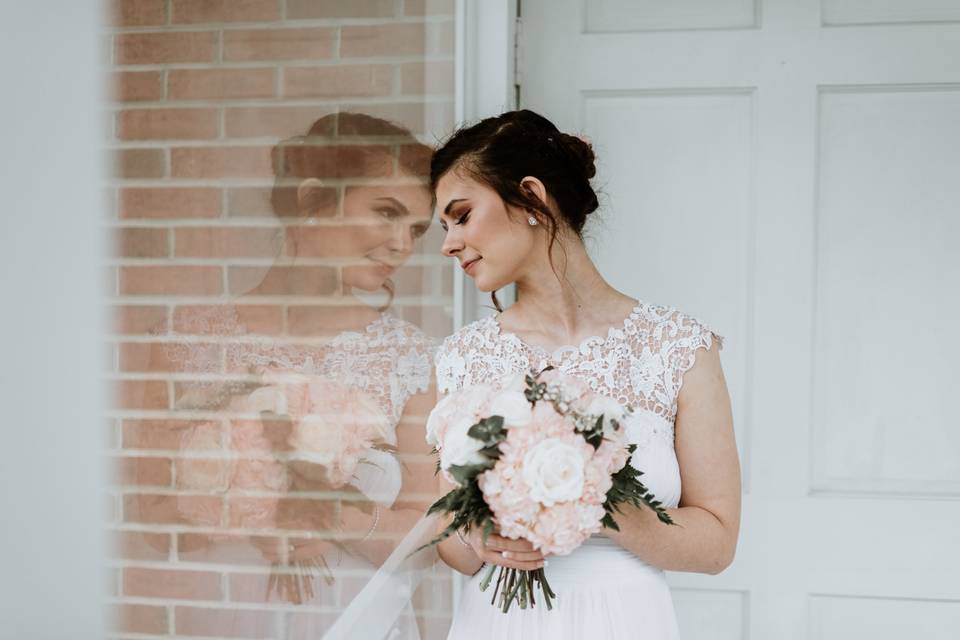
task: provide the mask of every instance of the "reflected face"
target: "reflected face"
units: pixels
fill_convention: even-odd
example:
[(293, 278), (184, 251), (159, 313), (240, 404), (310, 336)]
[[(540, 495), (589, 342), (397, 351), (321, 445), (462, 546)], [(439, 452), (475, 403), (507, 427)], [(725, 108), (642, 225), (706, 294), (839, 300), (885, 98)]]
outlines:
[(437, 212), (446, 235), (441, 250), (444, 255), (456, 258), (469, 276), (473, 278), (479, 290), (486, 292), (495, 291), (517, 280), (525, 269), (527, 260), (534, 254), (536, 236), (534, 228), (525, 222), (525, 212), (506, 204), (495, 190), (453, 169), (441, 177), (437, 184), (436, 193)]
[(404, 183), (383, 182), (371, 185), (346, 186), (344, 195), (342, 218), (336, 218), (336, 211), (318, 212), (323, 216), (321, 225), (291, 229), (293, 250), (297, 256), (315, 256), (345, 258), (343, 269), (344, 289), (355, 287), (367, 291), (376, 291), (382, 288), (383, 284), (409, 257), (417, 240), (428, 230), (432, 217), (430, 192), (426, 184), (412, 184), (409, 180)]

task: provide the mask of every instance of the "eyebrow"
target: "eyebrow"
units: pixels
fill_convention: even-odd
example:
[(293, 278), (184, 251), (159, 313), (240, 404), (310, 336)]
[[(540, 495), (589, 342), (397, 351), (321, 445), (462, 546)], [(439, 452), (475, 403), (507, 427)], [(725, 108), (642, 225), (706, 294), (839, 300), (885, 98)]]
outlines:
[(465, 199), (462, 198), (458, 199), (454, 199), (449, 202), (444, 209), (443, 214), (449, 216), (450, 212), (454, 205), (455, 205), (459, 202), (465, 201)]
[(402, 210), (405, 215), (410, 215), (409, 211), (405, 205), (395, 198), (387, 196), (376, 198), (376, 200), (384, 200), (389, 202), (395, 206)]

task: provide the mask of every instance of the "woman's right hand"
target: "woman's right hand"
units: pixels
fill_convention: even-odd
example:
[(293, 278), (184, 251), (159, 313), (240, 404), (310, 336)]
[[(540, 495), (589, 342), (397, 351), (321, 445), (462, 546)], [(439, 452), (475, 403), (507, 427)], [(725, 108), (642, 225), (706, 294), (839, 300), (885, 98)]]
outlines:
[(529, 541), (522, 539), (515, 540), (500, 536), (498, 529), (491, 533), (484, 543), (482, 530), (474, 526), (464, 538), (477, 556), (483, 562), (509, 568), (524, 570), (534, 570), (542, 568), (547, 563), (542, 553), (534, 548)]

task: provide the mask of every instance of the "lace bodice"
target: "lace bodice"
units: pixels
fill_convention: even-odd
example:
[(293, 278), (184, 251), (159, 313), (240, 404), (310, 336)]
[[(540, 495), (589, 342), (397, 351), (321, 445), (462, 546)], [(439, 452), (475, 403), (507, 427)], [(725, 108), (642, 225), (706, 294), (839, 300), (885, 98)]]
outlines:
[(489, 383), (509, 374), (535, 367), (541, 369), (550, 363), (562, 371), (585, 379), (594, 391), (635, 407), (649, 410), (662, 417), (666, 426), (664, 435), (672, 444), (678, 397), (684, 374), (694, 363), (696, 350), (701, 347), (709, 348), (715, 338), (722, 349), (723, 338), (704, 323), (673, 308), (640, 301), (620, 326), (610, 327), (606, 336), (591, 336), (577, 346), (565, 346), (551, 353), (539, 346), (526, 343), (513, 333), (502, 331), (495, 317), (491, 316), (472, 322), (444, 340), (435, 356), (438, 391), (442, 394), (482, 381)]
[[(428, 389), (431, 381), (431, 362), (438, 342), (411, 323), (383, 313), (363, 329), (344, 331), (327, 339), (271, 337), (250, 335), (231, 304), (191, 313), (180, 323), (180, 333), (202, 336), (206, 344), (185, 341), (167, 344), (167, 354), (182, 370), (219, 377), (226, 373), (225, 380), (196, 380), (191, 383), (199, 408), (211, 408), (238, 392), (238, 383), (233, 380), (239, 375), (257, 374), (268, 368), (321, 376), (364, 392), (375, 400), (396, 425), (410, 396)], [(208, 340), (222, 344), (222, 350), (211, 350)]]

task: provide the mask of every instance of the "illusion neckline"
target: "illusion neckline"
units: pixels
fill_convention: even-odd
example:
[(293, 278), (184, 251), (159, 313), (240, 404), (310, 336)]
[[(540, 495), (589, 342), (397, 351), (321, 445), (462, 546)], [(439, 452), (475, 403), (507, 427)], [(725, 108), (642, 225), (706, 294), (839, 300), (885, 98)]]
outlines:
[(598, 344), (606, 345), (612, 342), (614, 338), (621, 336), (629, 325), (641, 312), (643, 301), (639, 300), (636, 304), (622, 321), (607, 328), (606, 337), (595, 335), (588, 336), (577, 345), (562, 345), (551, 352), (545, 347), (527, 342), (512, 331), (504, 331), (499, 322), (500, 313), (489, 316), (494, 328), (496, 337), (503, 339), (512, 339), (518, 344), (533, 352), (544, 355), (553, 362), (560, 362), (568, 354), (576, 355), (582, 353), (587, 354), (589, 348)]

